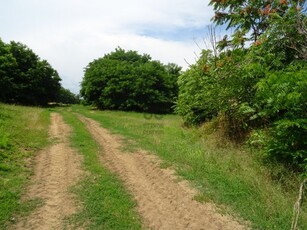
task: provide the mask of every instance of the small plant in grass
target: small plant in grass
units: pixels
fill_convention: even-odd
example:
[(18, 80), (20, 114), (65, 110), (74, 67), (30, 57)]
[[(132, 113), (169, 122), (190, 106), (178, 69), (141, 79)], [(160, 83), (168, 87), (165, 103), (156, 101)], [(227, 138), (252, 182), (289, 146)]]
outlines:
[(10, 144), (8, 135), (5, 133), (0, 131), (0, 149), (9, 149), (11, 145)]

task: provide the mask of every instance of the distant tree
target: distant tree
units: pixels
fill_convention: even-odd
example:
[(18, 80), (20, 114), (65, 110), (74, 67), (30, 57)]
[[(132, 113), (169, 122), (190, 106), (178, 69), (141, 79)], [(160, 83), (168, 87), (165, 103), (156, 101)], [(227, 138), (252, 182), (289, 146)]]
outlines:
[(14, 97), (14, 94), (13, 89), (15, 88), (13, 75), (17, 67), (17, 63), (15, 59), (10, 51), (10, 47), (6, 44), (0, 39), (0, 101), (5, 101), (9, 99)]
[(60, 103), (69, 104), (78, 104), (80, 103), (80, 99), (79, 99), (78, 95), (76, 95), (69, 90), (62, 87), (61, 88), (57, 97), (57, 99), (56, 101)]
[(167, 81), (166, 81), (169, 86), (170, 90), (171, 88), (170, 92), (172, 92), (172, 94), (170, 97), (174, 99), (174, 101), (176, 101), (178, 97), (178, 90), (179, 92), (177, 81), (178, 81), (178, 77), (181, 75), (182, 71), (182, 67), (181, 67), (174, 63), (168, 63), (168, 64), (164, 66), (166, 71), (168, 75), (167, 76)]
[(54, 70), (48, 62), (39, 58), (34, 52), (25, 45), (14, 41), (10, 42), (10, 44), (5, 44), (0, 39), (0, 99), (2, 102), (23, 104), (28, 105), (45, 105), (49, 102), (55, 100), (60, 88), (60, 82), (61, 80), (56, 70)]
[(157, 61), (153, 61), (148, 54), (141, 55), (134, 51), (126, 51), (121, 48), (117, 48), (116, 50), (88, 64), (85, 70), (85, 74), (81, 86), (81, 96), (89, 103), (95, 104), (101, 109), (128, 110), (140, 111), (157, 112), (163, 113), (171, 111), (178, 90), (176, 84), (177, 79), (181, 68), (174, 64), (170, 64), (166, 66)]

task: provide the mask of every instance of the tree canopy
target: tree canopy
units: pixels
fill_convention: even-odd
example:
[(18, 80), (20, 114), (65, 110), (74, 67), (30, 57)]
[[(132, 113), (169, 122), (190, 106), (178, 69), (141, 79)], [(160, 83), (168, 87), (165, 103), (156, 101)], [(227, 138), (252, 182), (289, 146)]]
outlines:
[(81, 95), (87, 103), (93, 104), (102, 109), (155, 112), (160, 113), (170, 112), (176, 99), (178, 90), (176, 81), (182, 68), (174, 64), (164, 65), (158, 61), (152, 60), (148, 54), (141, 55), (134, 51), (126, 51), (121, 48), (117, 48), (112, 52), (103, 57), (93, 61), (85, 68), (85, 74), (81, 86)]
[(237, 31), (236, 35), (239, 42), (243, 42), (248, 40), (245, 36), (251, 31), (250, 35), (250, 39), (254, 41), (254, 42), (258, 40), (260, 36), (266, 31), (274, 18), (279, 17), (284, 17), (289, 11), (293, 11), (300, 12), (303, 8), (306, 0), (256, 0), (258, 1), (250, 0), (211, 0), (209, 4), (213, 6), (215, 12), (215, 16), (211, 19), (218, 25), (227, 24), (227, 29), (234, 27)]
[(56, 103), (57, 102), (65, 104), (78, 104), (80, 103), (80, 99), (78, 95), (75, 94), (69, 90), (62, 87), (57, 95)]
[(21, 43), (12, 41), (8, 44), (4, 43), (0, 38), (0, 101), (7, 103), (15, 103), (27, 105), (46, 105), (48, 102), (55, 101), (61, 87), (60, 83), (61, 79), (57, 73), (46, 60), (42, 60), (30, 49), (25, 45)]

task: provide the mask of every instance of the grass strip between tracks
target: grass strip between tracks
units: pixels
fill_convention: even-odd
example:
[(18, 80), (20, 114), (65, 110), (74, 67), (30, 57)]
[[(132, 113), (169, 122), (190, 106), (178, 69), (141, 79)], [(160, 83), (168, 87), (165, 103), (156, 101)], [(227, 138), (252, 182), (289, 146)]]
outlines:
[(79, 212), (71, 217), (72, 224), (79, 226), (86, 225), (84, 226), (90, 229), (141, 229), (142, 224), (135, 208), (136, 204), (133, 200), (131, 195), (125, 190), (120, 180), (114, 175), (104, 168), (99, 159), (99, 154), (103, 154), (103, 150), (93, 139), (82, 122), (73, 114), (64, 110), (60, 110), (64, 118), (65, 122), (69, 124), (73, 129), (71, 138), (72, 146), (78, 150), (83, 156), (84, 168), (87, 172), (83, 179), (74, 187), (73, 191), (76, 193), (82, 207)]

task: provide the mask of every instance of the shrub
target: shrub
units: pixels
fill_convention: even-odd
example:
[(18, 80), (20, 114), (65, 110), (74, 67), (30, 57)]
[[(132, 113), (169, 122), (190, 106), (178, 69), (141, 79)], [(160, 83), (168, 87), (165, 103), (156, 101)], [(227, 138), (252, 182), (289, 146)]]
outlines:
[(148, 54), (140, 55), (135, 51), (126, 51), (118, 47), (115, 51), (108, 54), (103, 57), (93, 61), (86, 67), (85, 74), (81, 86), (81, 94), (87, 103), (91, 103), (101, 109), (155, 112), (161, 113), (170, 112), (178, 92), (176, 82), (181, 68), (173, 64), (164, 65), (157, 61), (153, 61)]
[(258, 105), (260, 109), (258, 115), (264, 119), (270, 121), (269, 136), (265, 144), (265, 148), (269, 156), (288, 164), (290, 164), (297, 169), (303, 169), (307, 164), (307, 104), (307, 64), (304, 62), (300, 62), (296, 61), (283, 70), (269, 73), (267, 77), (261, 80), (257, 85), (257, 93)]

